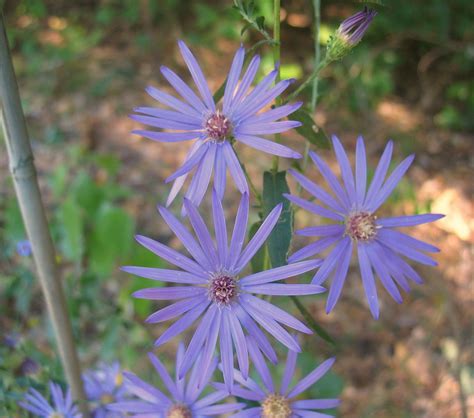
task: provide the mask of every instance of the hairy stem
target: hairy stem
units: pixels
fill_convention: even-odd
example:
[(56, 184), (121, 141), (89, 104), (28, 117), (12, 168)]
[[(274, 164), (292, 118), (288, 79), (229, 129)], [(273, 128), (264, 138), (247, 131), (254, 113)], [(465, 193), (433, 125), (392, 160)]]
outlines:
[[(277, 75), (275, 80), (275, 84), (280, 81), (280, 69), (281, 49), (280, 38), (281, 40), (280, 29), (280, 13), (281, 7), (280, 0), (274, 0), (274, 23), (273, 38), (274, 42), (273, 49), (273, 56), (274, 64), (277, 69)], [(273, 156), (272, 167), (272, 171), (277, 172), (279, 164), (279, 156)], [(275, 134), (275, 142), (280, 142), (280, 134)], [(277, 106), (281, 104), (281, 99), (277, 98), (275, 102)]]

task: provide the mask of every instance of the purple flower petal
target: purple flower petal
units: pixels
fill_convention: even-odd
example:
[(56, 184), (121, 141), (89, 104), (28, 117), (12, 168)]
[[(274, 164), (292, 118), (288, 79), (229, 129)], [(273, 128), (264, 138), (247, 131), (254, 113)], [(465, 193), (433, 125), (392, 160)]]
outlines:
[(384, 255), (382, 250), (380, 246), (376, 241), (371, 245), (367, 246), (367, 254), (372, 265), (374, 269), (381, 281), (383, 285), (388, 292), (397, 303), (402, 303), (402, 297), (395, 283), (391, 277), (384, 263)]
[(378, 195), (380, 187), (384, 181), (388, 169), (390, 164), (393, 148), (393, 142), (389, 141), (386, 146), (377, 166), (372, 180), (365, 198), (364, 207), (367, 207), (372, 201), (372, 199)]
[(209, 305), (210, 302), (206, 298), (195, 307), (191, 309), (178, 320), (165, 330), (161, 336), (155, 341), (155, 346), (159, 346), (164, 344), (177, 335), (181, 333), (193, 324), (196, 320)]
[(346, 191), (342, 187), (337, 178), (332, 172), (328, 165), (314, 152), (310, 150), (309, 154), (314, 163), (319, 170), (321, 174), (328, 184), (340, 202), (346, 210), (350, 209), (351, 204), (348, 197)]
[[(249, 307), (256, 310), (261, 314), (266, 314), (273, 320), (281, 323), (287, 326), (307, 334), (312, 334), (312, 332), (306, 325), (290, 314), (274, 305), (264, 300), (248, 294), (246, 294), (241, 296), (241, 299), (245, 302), (243, 306), (248, 311)], [(291, 346), (298, 347), (297, 342)]]
[(347, 156), (341, 143), (337, 137), (333, 135), (332, 138), (333, 145), (337, 160), (341, 169), (341, 174), (345, 187), (348, 196), (351, 202), (355, 202), (356, 200), (355, 184), (350, 164)]
[(186, 286), (176, 286), (174, 287), (156, 288), (152, 288), (142, 289), (135, 292), (131, 295), (136, 298), (155, 300), (165, 300), (180, 299), (198, 296), (204, 294), (206, 290), (202, 287)]
[[(193, 236), (183, 224), (168, 210), (162, 207), (158, 207), (159, 212), (169, 227), (180, 241), (183, 245), (189, 252), (196, 261), (201, 265), (203, 269), (210, 269), (211, 265), (208, 259), (203, 250)], [(208, 277), (206, 275), (202, 277)]]
[[(183, 186), (188, 174), (184, 174), (183, 176), (177, 178), (173, 184), (166, 202), (166, 206), (169, 207)], [(197, 139), (191, 147), (186, 157), (185, 162), (200, 148), (203, 143), (203, 139)]]
[(308, 245), (297, 251), (288, 258), (288, 263), (293, 263), (304, 259), (312, 256), (316, 254), (320, 253), (333, 244), (341, 239), (341, 236), (337, 235), (326, 237), (321, 239)]
[(256, 343), (251, 336), (247, 340), (248, 343), (249, 353), (252, 359), (253, 363), (265, 386), (265, 387), (269, 393), (274, 393), (275, 391), (272, 378), (270, 372), (262, 355)]
[(326, 218), (332, 219), (336, 221), (343, 221), (344, 217), (339, 214), (325, 208), (303, 199), (299, 197), (285, 193), (282, 195), (293, 203), (313, 213)]
[(338, 399), (309, 399), (307, 400), (300, 400), (291, 403), (292, 407), (300, 409), (330, 409), (338, 407), (342, 402)]
[(356, 190), (357, 204), (358, 208), (361, 208), (364, 202), (365, 198), (366, 187), (367, 181), (367, 167), (366, 154), (364, 142), (362, 136), (359, 136), (357, 140), (356, 151), (356, 170), (355, 183)]
[(324, 287), (318, 285), (306, 284), (275, 284), (266, 284), (258, 285), (246, 286), (246, 290), (252, 293), (266, 295), (277, 295), (281, 296), (300, 295), (311, 295), (315, 294), (322, 293), (326, 290)]
[(178, 44), (183, 58), (187, 65), (192, 77), (201, 96), (208, 109), (215, 111), (215, 105), (210, 91), (204, 76), (199, 65), (197, 61), (189, 49), (183, 41), (179, 41)]
[(328, 236), (337, 235), (342, 236), (345, 228), (344, 225), (336, 224), (329, 225), (323, 225), (304, 228), (295, 232), (297, 235), (306, 236)]
[(202, 145), (196, 149), (190, 157), (186, 159), (182, 166), (166, 179), (164, 183), (168, 183), (188, 173), (199, 164), (200, 164), (205, 155), (208, 151), (209, 147), (206, 145)]
[(241, 123), (247, 118), (269, 104), (293, 83), (294, 80), (289, 79), (287, 80), (283, 80), (279, 82), (273, 87), (250, 100), (251, 95), (247, 96), (247, 100), (244, 101), (235, 114), (235, 119), (237, 123)]
[(241, 325), (234, 312), (232, 311), (228, 315), (228, 320), (230, 327), (232, 337), (236, 351), (240, 371), (245, 379), (248, 378), (249, 365), (247, 344), (245, 336)]
[(435, 221), (444, 217), (446, 215), (436, 214), (419, 214), (421, 215), (416, 215), (396, 217), (386, 218), (381, 218), (377, 219), (377, 224), (381, 226), (388, 227), (403, 227), (414, 226)]
[(244, 268), (251, 259), (264, 243), (272, 231), (276, 224), (280, 216), (283, 206), (281, 202), (270, 212), (254, 235), (245, 248), (242, 252), (235, 266), (234, 265), (230, 266), (238, 271)]
[(169, 94), (149, 85), (146, 89), (147, 93), (156, 100), (165, 105), (177, 111), (193, 117), (200, 118), (201, 116), (200, 112), (183, 102)]
[(178, 111), (179, 112), (170, 110), (151, 107), (145, 107), (141, 106), (133, 109), (133, 111), (137, 113), (141, 113), (147, 115), (162, 119), (167, 119), (172, 121), (185, 123), (189, 125), (198, 125), (202, 124), (202, 117), (198, 117), (194, 115), (188, 115)]
[(226, 264), (228, 268), (236, 263), (241, 253), (246, 234), (247, 229), (249, 206), (249, 198), (248, 193), (244, 193), (241, 198), (235, 221), (234, 226), (233, 232), (230, 245), (229, 255), (229, 259)]
[(227, 79), (225, 87), (223, 102), (223, 113), (225, 114), (229, 111), (229, 107), (232, 103), (232, 99), (236, 90), (236, 87), (241, 73), (244, 60), (245, 56), (245, 49), (241, 46), (235, 54)]
[(154, 253), (160, 257), (173, 264), (191, 273), (198, 273), (204, 275), (206, 275), (205, 271), (195, 262), (184, 256), (178, 252), (160, 243), (149, 238), (143, 236), (137, 235), (136, 239), (140, 244)]
[(230, 323), (228, 317), (228, 311), (224, 310), (222, 318), (222, 325), (220, 331), (220, 350), (222, 367), (223, 371), (224, 381), (227, 389), (230, 394), (232, 392), (233, 384), (233, 352), (231, 335), (230, 328)]
[(237, 99), (240, 93), (240, 88), (234, 100), (234, 105), (232, 110), (231, 115), (235, 122), (240, 122), (239, 115), (245, 111), (248, 107), (250, 103), (254, 102), (254, 100), (261, 96), (273, 82), (275, 80), (278, 73), (277, 70), (273, 70), (258, 83), (255, 87), (244, 99), (239, 102)]
[(245, 175), (231, 145), (227, 142), (222, 144), (224, 157), (225, 157), (226, 163), (237, 187), (241, 193), (248, 193), (248, 187)]
[(193, 297), (181, 300), (177, 302), (167, 306), (150, 315), (144, 322), (151, 323), (156, 323), (163, 322), (181, 315), (187, 312), (198, 305), (198, 304), (203, 303), (201, 299)]
[(246, 119), (245, 124), (247, 125), (261, 123), (265, 123), (272, 122), (287, 116), (294, 112), (302, 106), (303, 102), (295, 102), (297, 103), (283, 105), (272, 109), (262, 113), (259, 113)]
[(287, 358), (281, 384), (280, 393), (282, 395), (286, 395), (290, 384), (294, 374), (297, 358), (297, 352), (290, 350), (288, 350)]
[[(230, 109), (231, 108), (234, 108), (239, 105), (239, 104), (249, 88), (254, 79), (259, 67), (260, 62), (260, 58), (258, 55), (253, 57), (247, 68), (247, 69), (235, 94), (231, 101)], [(232, 109), (231, 109), (229, 114), (232, 114)]]
[(158, 358), (152, 353), (148, 353), (148, 357), (153, 365), (155, 369), (158, 373), (162, 381), (170, 393), (176, 398), (177, 390), (175, 383), (164, 366)]
[(277, 363), (277, 357), (275, 352), (265, 335), (258, 327), (248, 313), (238, 305), (234, 305), (232, 308), (235, 313), (240, 321), (247, 331), (255, 340), (264, 354), (265, 354), (268, 359), (275, 364)]
[(184, 200), (184, 204), (192, 226), (204, 252), (209, 260), (213, 269), (216, 270), (219, 265), (219, 261), (216, 249), (210, 234), (205, 224), (196, 207), (190, 201), (185, 198)]
[(236, 128), (235, 133), (236, 137), (242, 136), (247, 136), (251, 138), (252, 135), (265, 135), (285, 132), (285, 131), (301, 126), (301, 122), (295, 121), (285, 120), (287, 121), (267, 122), (258, 122), (251, 124), (246, 121), (240, 124), (238, 128)]
[(366, 248), (367, 244), (358, 243), (358, 256), (360, 268), (361, 275), (369, 307), (374, 318), (377, 319), (379, 318), (379, 305), (376, 287), (371, 265), (368, 257)]
[(341, 256), (343, 256), (345, 250), (347, 250), (347, 241), (350, 240), (348, 237), (344, 237), (344, 238), (340, 240), (331, 252), (326, 258), (321, 266), (318, 271), (313, 278), (312, 283), (315, 284), (322, 284), (333, 270), (336, 264), (340, 259)]
[(252, 274), (240, 280), (241, 288), (246, 288), (253, 285), (260, 285), (284, 279), (308, 272), (319, 266), (322, 262), (322, 260), (310, 260), (278, 267), (268, 270)]
[(284, 345), (290, 349), (301, 353), (301, 349), (288, 332), (274, 320), (248, 304), (243, 305), (243, 306), (250, 316), (279, 341)]
[(228, 240), (227, 233), (225, 216), (221, 201), (215, 189), (212, 196), (212, 205), (213, 219), (215, 231), (219, 261), (219, 267), (224, 267), (226, 262), (228, 251)]
[(338, 300), (340, 296), (347, 274), (351, 258), (352, 252), (352, 242), (350, 239), (346, 239), (342, 251), (342, 259), (338, 265), (337, 264), (335, 275), (332, 283), (331, 284), (326, 306), (326, 313), (331, 312)]
[(223, 199), (226, 187), (226, 164), (225, 157), (223, 151), (223, 146), (218, 146), (216, 150), (215, 164), (214, 171), (214, 187), (217, 193), (219, 200)]
[(140, 135), (149, 139), (161, 142), (178, 142), (191, 140), (200, 137), (200, 132), (193, 132), (195, 131), (187, 132), (180, 132), (174, 133), (164, 132), (160, 132), (144, 130), (133, 130), (132, 134)]
[(192, 365), (196, 358), (199, 354), (202, 346), (205, 342), (205, 340), (208, 334), (209, 328), (216, 315), (216, 305), (212, 304), (209, 308), (206, 313), (203, 317), (192, 338), (186, 351), (181, 368), (179, 374), (180, 379), (185, 375)]
[(216, 153), (217, 144), (211, 144), (208, 149), (206, 153), (200, 162), (191, 182), (191, 184), (185, 196), (190, 200), (197, 206), (200, 204), (208, 187), (211, 178), (212, 172), (214, 165)]
[(160, 70), (163, 75), (174, 89), (192, 106), (200, 113), (206, 112), (206, 108), (204, 104), (189, 86), (175, 73), (170, 69), (165, 66), (161, 66)]
[(344, 208), (331, 196), (320, 187), (298, 172), (292, 169), (288, 170), (300, 185), (311, 194), (322, 202), (328, 206), (333, 210), (337, 212), (344, 213)]
[(153, 268), (130, 266), (125, 266), (121, 268), (121, 270), (128, 273), (136, 275), (141, 277), (159, 281), (180, 283), (193, 284), (206, 284), (208, 279), (201, 277), (197, 276), (191, 273), (177, 270), (173, 270)]
[(255, 136), (247, 135), (240, 133), (236, 133), (236, 140), (258, 150), (274, 155), (281, 156), (281, 157), (298, 159), (302, 157), (300, 154), (285, 146), (269, 140)]
[[(160, 118), (149, 116), (131, 114), (129, 117), (134, 120), (141, 123), (158, 128), (164, 129), (181, 130), (195, 131), (201, 129), (201, 124), (198, 122), (189, 123), (182, 121), (176, 121), (168, 119)], [(196, 137), (200, 135), (200, 132), (195, 132)]]
[(414, 159), (414, 155), (411, 155), (405, 159), (396, 167), (380, 189), (374, 199), (365, 203), (369, 211), (373, 211), (377, 210), (382, 203), (386, 200), (397, 185), (412, 163)]
[[(216, 360), (214, 355), (217, 343), (217, 339), (220, 331), (222, 316), (222, 310), (217, 310), (216, 315), (213, 322), (210, 326), (207, 339), (203, 350), (202, 355), (200, 366), (201, 370), (208, 370), (209, 372), (214, 371), (215, 367), (212, 362)], [(201, 391), (203, 389), (207, 383), (208, 378), (205, 373), (201, 373), (201, 379), (199, 380), (198, 387)]]
[(334, 363), (336, 358), (331, 358), (326, 360), (322, 363), (314, 370), (310, 373), (297, 384), (293, 388), (288, 395), (288, 398), (292, 398), (297, 396), (311, 386), (327, 373)]

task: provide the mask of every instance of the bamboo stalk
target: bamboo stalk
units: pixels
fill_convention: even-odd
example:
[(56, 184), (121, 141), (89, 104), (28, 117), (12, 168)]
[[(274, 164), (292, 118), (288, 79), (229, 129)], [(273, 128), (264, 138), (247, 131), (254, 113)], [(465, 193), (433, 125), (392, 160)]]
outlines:
[(84, 393), (79, 362), (66, 305), (66, 301), (61, 284), (55, 259), (55, 251), (50, 234), (38, 184), (33, 154), (31, 148), (19, 95), (18, 87), (12, 63), (5, 28), (3, 14), (0, 18), (0, 98), (2, 122), (11, 173), (24, 224), (32, 247), (32, 252), (46, 305), (53, 327), (59, 353), (66, 377), (75, 400), (79, 401), (79, 406), (82, 412), (87, 415)]

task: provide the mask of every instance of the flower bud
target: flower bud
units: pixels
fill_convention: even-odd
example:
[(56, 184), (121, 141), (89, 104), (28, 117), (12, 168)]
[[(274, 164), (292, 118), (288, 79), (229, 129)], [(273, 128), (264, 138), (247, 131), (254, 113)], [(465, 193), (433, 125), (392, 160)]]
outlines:
[(343, 21), (335, 32), (331, 37), (328, 44), (327, 53), (326, 57), (328, 61), (334, 61), (340, 59), (349, 53), (351, 49), (359, 43), (370, 25), (371, 21), (378, 14), (375, 10), (364, 7), (364, 10), (359, 12)]

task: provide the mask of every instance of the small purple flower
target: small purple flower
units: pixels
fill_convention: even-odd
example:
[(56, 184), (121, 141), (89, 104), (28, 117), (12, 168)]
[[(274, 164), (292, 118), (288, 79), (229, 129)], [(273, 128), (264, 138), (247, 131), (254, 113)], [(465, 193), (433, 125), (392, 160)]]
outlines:
[(16, 248), (18, 255), (25, 257), (31, 256), (32, 250), (30, 241), (26, 240), (22, 240), (18, 242), (17, 241)]
[[(260, 405), (243, 410), (231, 416), (231, 418), (295, 418), (299, 417), (304, 418), (330, 418), (330, 415), (314, 411), (334, 408), (340, 405), (340, 399), (304, 399), (295, 400), (300, 394), (313, 385), (327, 373), (336, 359), (332, 358), (325, 361), (297, 383), (290, 390), (290, 384), (294, 375), (297, 358), (297, 353), (291, 350), (288, 351), (286, 364), (279, 390), (276, 388), (269, 370), (263, 357), (257, 345), (252, 338), (248, 338), (248, 345), (250, 354), (262, 382), (263, 386), (258, 385), (252, 378), (245, 379), (239, 371), (234, 370), (235, 380), (243, 386), (234, 386), (232, 394), (240, 398), (259, 403)], [(213, 385), (218, 389), (222, 389), (222, 384), (217, 383)]]
[(360, 42), (365, 33), (370, 25), (370, 24), (373, 19), (377, 14), (375, 10), (364, 7), (363, 11), (361, 11), (346, 19), (341, 23), (337, 31), (337, 35), (345, 42), (353, 46)]
[(39, 371), (39, 365), (36, 361), (29, 357), (26, 357), (22, 362), (20, 366), (21, 373), (24, 375), (28, 375), (35, 374)]
[(87, 398), (91, 403), (92, 414), (93, 418), (120, 418), (124, 416), (119, 413), (115, 413), (107, 410), (107, 405), (125, 399), (127, 392), (123, 382), (123, 376), (122, 371), (118, 362), (114, 362), (111, 364), (101, 364), (98, 369), (88, 371), (83, 374), (84, 385)]
[(366, 190), (367, 180), (366, 154), (363, 138), (359, 137), (357, 142), (355, 175), (354, 179), (348, 158), (339, 139), (333, 135), (332, 142), (341, 171), (343, 187), (326, 163), (315, 153), (311, 152), (310, 156), (335, 195), (334, 197), (298, 172), (291, 170), (292, 174), (300, 185), (318, 200), (322, 202), (327, 208), (293, 195), (284, 195), (293, 203), (315, 214), (329, 219), (336, 223), (310, 227), (297, 231), (298, 235), (322, 237), (317, 241), (295, 252), (288, 260), (292, 263), (320, 253), (334, 244), (335, 245), (313, 278), (312, 284), (321, 284), (335, 271), (326, 306), (327, 314), (333, 309), (338, 300), (347, 275), (353, 248), (357, 250), (362, 280), (372, 315), (377, 319), (379, 315), (379, 305), (373, 270), (377, 274), (386, 290), (399, 304), (403, 301), (397, 285), (406, 291), (410, 291), (409, 280), (422, 284), (421, 278), (402, 256), (426, 265), (436, 266), (437, 262), (422, 252), (439, 252), (438, 248), (393, 229), (399, 227), (407, 227), (435, 221), (445, 215), (427, 214), (387, 218), (377, 218), (376, 211), (390, 195), (412, 163), (414, 155), (409, 156), (398, 165), (386, 179), (394, 144), (389, 140), (376, 169), (368, 191)]
[(221, 109), (216, 106), (203, 74), (195, 58), (184, 42), (180, 41), (179, 46), (183, 58), (190, 72), (199, 93), (200, 97), (176, 74), (167, 67), (161, 66), (162, 74), (183, 100), (179, 99), (153, 87), (146, 88), (149, 95), (170, 109), (139, 107), (133, 110), (139, 114), (131, 115), (132, 119), (157, 128), (174, 130), (178, 132), (169, 132), (142, 130), (136, 130), (132, 132), (159, 142), (177, 142), (195, 140), (182, 166), (165, 181), (174, 183), (167, 201), (168, 207), (181, 189), (189, 173), (196, 169), (185, 196), (198, 207), (202, 200), (214, 171), (214, 186), (220, 199), (223, 197), (226, 185), (226, 174), (227, 168), (241, 193), (248, 192), (248, 185), (239, 161), (232, 146), (234, 140), (270, 154), (291, 158), (301, 158), (300, 154), (283, 145), (271, 141), (260, 136), (284, 132), (302, 124), (296, 121), (277, 121), (298, 109), (302, 103), (289, 104), (274, 108), (262, 113), (257, 113), (267, 106), (290, 85), (293, 80), (283, 80), (272, 86), (278, 74), (277, 70), (271, 71), (251, 92), (249, 90), (259, 68), (260, 56), (254, 56), (240, 80), (245, 54), (244, 47), (239, 48), (233, 60), (227, 80)]
[(80, 418), (83, 416), (79, 412), (77, 406), (73, 404), (70, 389), (64, 394), (60, 386), (52, 382), (49, 383), (51, 397), (54, 405), (53, 406), (36, 390), (31, 387), (26, 395), (25, 393), (24, 401), (19, 402), (19, 404), (22, 408), (26, 409), (37, 416), (43, 418)]
[(184, 376), (179, 379), (179, 371), (183, 362), (185, 350), (184, 345), (180, 342), (176, 358), (176, 377), (174, 381), (164, 366), (154, 354), (150, 353), (148, 355), (161, 380), (171, 396), (167, 396), (159, 389), (145, 382), (132, 373), (124, 372), (127, 389), (141, 399), (117, 402), (108, 406), (110, 410), (130, 414), (134, 417), (179, 418), (205, 418), (209, 416), (220, 416), (224, 414), (237, 411), (243, 407), (243, 403), (217, 403), (229, 396), (227, 390), (217, 390), (201, 398), (201, 394), (208, 384), (217, 365), (217, 359), (213, 357), (210, 367), (202, 368), (200, 358), (194, 365), (187, 381)]
[(180, 221), (165, 208), (159, 208), (162, 217), (191, 255), (194, 260), (158, 242), (143, 236), (135, 237), (139, 243), (160, 257), (183, 270), (174, 270), (128, 266), (121, 270), (149, 279), (181, 284), (186, 286), (158, 287), (140, 290), (134, 293), (134, 297), (155, 300), (178, 300), (172, 304), (152, 314), (146, 321), (150, 323), (157, 323), (181, 317), (157, 339), (155, 345), (161, 345), (191, 326), (198, 318), (202, 317), (183, 358), (178, 376), (183, 377), (196, 359), (200, 351), (204, 350), (203, 360), (201, 365), (203, 372), (210, 363), (219, 338), (219, 343), (225, 381), (229, 388), (232, 384), (233, 350), (235, 345), (239, 367), (244, 376), (248, 375), (249, 362), (244, 330), (255, 338), (263, 351), (269, 359), (276, 362), (276, 354), (258, 324), (283, 344), (293, 350), (300, 351), (300, 347), (282, 325), (310, 334), (311, 330), (296, 318), (272, 304), (253, 295), (306, 295), (320, 293), (325, 290), (321, 286), (306, 284), (287, 284), (275, 282), (310, 271), (320, 265), (320, 260), (305, 261), (256, 273), (239, 278), (240, 273), (264, 243), (279, 219), (282, 208), (281, 204), (272, 210), (245, 248), (243, 246), (247, 230), (249, 203), (248, 193), (243, 194), (238, 210), (231, 240), (229, 246), (223, 208), (220, 200), (214, 190), (212, 211), (216, 241), (216, 246), (195, 205), (185, 198), (184, 204), (197, 240)]

